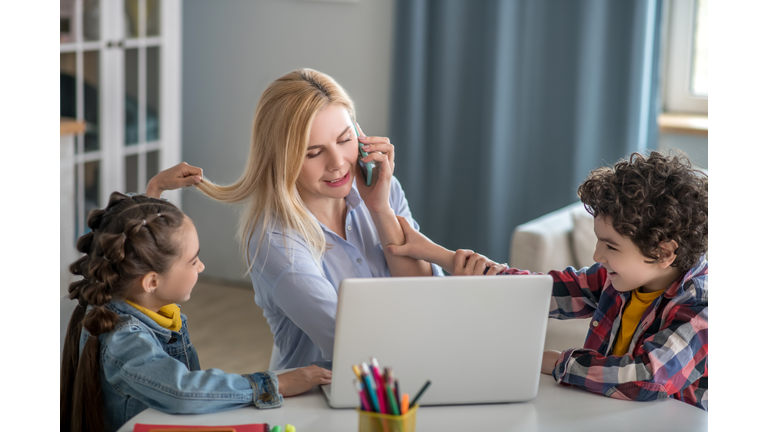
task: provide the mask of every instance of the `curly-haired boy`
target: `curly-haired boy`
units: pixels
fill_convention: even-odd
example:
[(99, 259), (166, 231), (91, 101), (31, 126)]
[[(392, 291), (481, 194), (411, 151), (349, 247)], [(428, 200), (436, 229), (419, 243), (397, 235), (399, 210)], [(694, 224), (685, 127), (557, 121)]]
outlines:
[[(708, 178), (703, 172), (692, 169), (687, 158), (652, 152), (647, 158), (636, 152), (612, 168), (604, 167), (593, 170), (578, 190), (579, 197), (594, 218), (594, 227), (598, 240), (594, 255), (595, 265), (579, 270), (570, 267), (562, 271), (549, 271), (554, 280), (550, 317), (559, 319), (588, 318), (592, 319), (583, 348), (543, 352), (542, 373), (551, 373), (558, 383), (579, 386), (589, 391), (620, 399), (644, 401), (673, 398), (708, 410), (708, 266), (706, 256), (708, 241)], [(388, 246), (391, 252), (433, 262), (457, 274), (531, 274), (527, 271), (504, 268), (471, 251), (449, 251), (433, 243), (401, 221), (407, 239), (404, 246)]]

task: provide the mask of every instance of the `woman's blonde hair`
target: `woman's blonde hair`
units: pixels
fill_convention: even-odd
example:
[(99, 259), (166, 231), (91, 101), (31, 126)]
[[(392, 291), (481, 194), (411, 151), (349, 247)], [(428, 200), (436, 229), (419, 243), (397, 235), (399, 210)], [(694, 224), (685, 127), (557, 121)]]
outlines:
[(308, 244), (315, 260), (319, 264), (326, 247), (325, 235), (298, 194), (296, 184), (304, 161), (312, 123), (317, 113), (328, 106), (337, 105), (345, 107), (354, 118), (354, 104), (343, 88), (329, 76), (311, 69), (299, 69), (282, 76), (269, 85), (261, 96), (254, 116), (251, 146), (245, 171), (234, 184), (222, 186), (205, 179), (196, 186), (206, 195), (221, 202), (232, 203), (244, 202), (239, 225), (239, 236), (243, 253), (246, 257), (249, 271), (253, 264), (248, 253), (248, 247), (259, 220), (264, 220), (257, 245), (257, 252), (268, 230), (278, 222), (282, 223), (284, 242), (286, 232), (292, 230), (299, 234)]

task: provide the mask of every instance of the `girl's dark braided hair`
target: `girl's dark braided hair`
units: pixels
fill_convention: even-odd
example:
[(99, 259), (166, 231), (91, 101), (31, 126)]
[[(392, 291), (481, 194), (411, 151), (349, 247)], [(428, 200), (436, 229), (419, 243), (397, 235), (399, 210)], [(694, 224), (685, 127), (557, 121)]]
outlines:
[[(85, 254), (70, 266), (70, 272), (83, 278), (69, 285), (69, 298), (79, 300), (70, 320), (65, 341), (61, 368), (60, 405), (60, 431), (104, 431), (103, 407), (100, 390), (99, 335), (113, 330), (119, 319), (117, 314), (105, 307), (113, 299), (123, 297), (130, 287), (150, 272), (165, 273), (179, 255), (180, 245), (176, 236), (186, 216), (170, 202), (141, 195), (131, 197), (114, 191), (106, 208), (93, 210), (88, 217), (87, 224), (91, 231), (77, 239), (77, 250)], [(90, 334), (82, 353), (78, 356), (81, 328), (86, 329)]]

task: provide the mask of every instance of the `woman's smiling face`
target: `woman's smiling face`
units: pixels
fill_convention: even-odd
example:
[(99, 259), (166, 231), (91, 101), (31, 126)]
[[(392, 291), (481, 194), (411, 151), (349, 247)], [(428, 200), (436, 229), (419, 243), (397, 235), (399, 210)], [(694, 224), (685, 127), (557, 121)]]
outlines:
[(297, 183), (297, 188), (301, 197), (305, 202), (325, 198), (344, 198), (349, 194), (355, 177), (358, 152), (358, 142), (349, 113), (344, 106), (332, 105), (317, 113), (311, 126), (308, 146)]

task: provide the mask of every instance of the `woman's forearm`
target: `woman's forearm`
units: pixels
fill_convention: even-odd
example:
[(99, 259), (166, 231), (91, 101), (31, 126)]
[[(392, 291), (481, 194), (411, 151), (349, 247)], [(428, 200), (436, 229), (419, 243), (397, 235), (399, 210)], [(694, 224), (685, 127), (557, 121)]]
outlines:
[(430, 263), (408, 257), (396, 256), (386, 251), (386, 246), (392, 244), (397, 245), (401, 245), (405, 244), (405, 236), (393, 210), (382, 214), (371, 213), (372, 218), (377, 230), (382, 245), (391, 276), (428, 276), (432, 275), (432, 269)]

